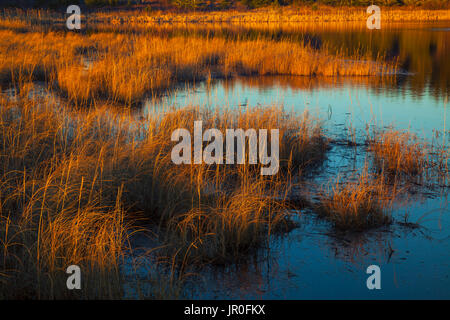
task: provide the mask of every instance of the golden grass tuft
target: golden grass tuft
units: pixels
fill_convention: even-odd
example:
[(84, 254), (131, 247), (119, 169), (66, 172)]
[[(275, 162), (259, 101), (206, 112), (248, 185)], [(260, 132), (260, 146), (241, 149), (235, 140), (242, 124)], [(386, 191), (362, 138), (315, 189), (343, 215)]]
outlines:
[[(445, 142), (441, 142), (434, 138), (431, 144), (421, 140), (414, 134), (408, 131), (402, 131), (391, 129), (375, 133), (370, 137), (368, 137), (368, 150), (371, 152), (374, 166), (378, 172), (385, 175), (388, 179), (397, 181), (400, 179), (417, 184), (432, 185), (444, 187), (448, 187), (449, 169), (448, 171), (449, 157), (449, 149)], [(437, 136), (440, 133), (436, 132)]]
[(348, 230), (360, 231), (372, 228), (390, 224), (392, 220), (389, 213), (394, 199), (397, 192), (396, 187), (389, 187), (385, 182), (383, 177), (373, 177), (369, 173), (366, 165), (362, 172), (353, 177), (349, 182), (343, 183), (338, 179), (333, 185), (326, 190), (322, 191), (320, 195), (320, 200), (316, 208), (319, 214), (329, 220), (336, 229), (347, 231)]
[(369, 149), (372, 153), (374, 158), (374, 163), (376, 167), (380, 172), (384, 172), (392, 176), (405, 176), (414, 177), (421, 176), (427, 166), (427, 146), (418, 140), (417, 136), (407, 131), (388, 130), (381, 133), (377, 133), (369, 142)]

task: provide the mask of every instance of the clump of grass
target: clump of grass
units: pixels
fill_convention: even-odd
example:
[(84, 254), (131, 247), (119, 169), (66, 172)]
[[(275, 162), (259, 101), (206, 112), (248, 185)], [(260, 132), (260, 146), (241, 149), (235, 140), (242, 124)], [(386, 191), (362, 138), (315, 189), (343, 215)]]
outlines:
[[(177, 248), (182, 248), (182, 256), (184, 260), (197, 262), (225, 263), (242, 258), (251, 252), (265, 246), (273, 234), (277, 234), (282, 230), (287, 230), (287, 224), (290, 218), (288, 208), (279, 194), (283, 187), (282, 183), (277, 187), (272, 184), (272, 189), (268, 189), (268, 182), (261, 179), (248, 179), (246, 183), (237, 188), (228, 194), (222, 193), (209, 199), (205, 197), (200, 205), (183, 214), (174, 216), (170, 222), (167, 236), (175, 243)], [(176, 238), (169, 230), (176, 230)]]
[[(450, 148), (446, 145), (445, 140), (445, 134), (443, 143), (438, 141), (433, 141), (432, 145), (430, 148), (428, 161), (429, 161), (428, 167), (429, 167), (427, 178), (433, 178), (437, 181), (438, 185), (445, 187), (449, 187), (450, 169), (449, 171)], [(435, 134), (439, 136), (439, 131)]]
[[(225, 133), (225, 129), (236, 128), (246, 130), (250, 128), (280, 129), (280, 171), (274, 176), (260, 176), (261, 164), (228, 165), (184, 165), (174, 166), (165, 155), (170, 153), (171, 144), (156, 143), (163, 149), (158, 149), (158, 171), (164, 175), (156, 179), (161, 189), (157, 191), (154, 204), (165, 206), (161, 216), (168, 239), (174, 244), (179, 258), (196, 261), (223, 262), (233, 260), (266, 243), (273, 233), (283, 229), (289, 222), (288, 206), (286, 201), (292, 185), (293, 168), (301, 168), (300, 173), (305, 173), (312, 163), (318, 164), (323, 160), (326, 149), (326, 140), (319, 129), (320, 124), (307, 115), (288, 114), (278, 107), (269, 108), (249, 108), (237, 111), (203, 110), (188, 108), (167, 113), (155, 126), (151, 134), (152, 141), (162, 141), (176, 128), (185, 128), (192, 132), (194, 120), (202, 119), (204, 128), (214, 127)], [(176, 201), (171, 201), (169, 206), (162, 204), (158, 199), (165, 199), (165, 192), (177, 197)], [(247, 147), (245, 159), (249, 159)], [(178, 198), (182, 193), (185, 198)]]
[(418, 140), (417, 136), (407, 131), (388, 130), (383, 132), (375, 134), (373, 138), (369, 139), (369, 150), (373, 155), (375, 165), (379, 172), (383, 172), (394, 177), (420, 177), (426, 169), (427, 165), (427, 146)]
[(440, 140), (440, 133), (436, 131), (436, 136), (432, 139), (431, 143), (421, 140), (414, 134), (408, 131), (402, 131), (391, 129), (378, 132), (369, 137), (367, 142), (369, 152), (371, 152), (374, 166), (378, 172), (384, 175), (390, 180), (394, 180), (397, 182), (401, 179), (407, 182), (433, 187), (437, 186), (448, 187), (448, 175), (449, 149), (445, 142), (445, 134), (443, 143)]
[(367, 165), (362, 172), (351, 181), (342, 184), (338, 179), (332, 187), (320, 193), (320, 200), (316, 207), (319, 214), (329, 220), (336, 229), (346, 231), (358, 231), (390, 224), (392, 220), (389, 212), (396, 192), (395, 187), (389, 188), (382, 177), (373, 177), (369, 175)]
[(324, 132), (323, 131), (320, 121), (312, 116), (307, 109), (301, 116), (294, 117), (290, 117), (291, 121), (289, 127), (283, 136), (280, 147), (281, 161), (281, 166), (290, 170), (299, 170), (300, 172), (304, 171), (306, 173), (312, 169), (320, 167), (324, 160), (325, 160), (329, 145), (329, 141)]

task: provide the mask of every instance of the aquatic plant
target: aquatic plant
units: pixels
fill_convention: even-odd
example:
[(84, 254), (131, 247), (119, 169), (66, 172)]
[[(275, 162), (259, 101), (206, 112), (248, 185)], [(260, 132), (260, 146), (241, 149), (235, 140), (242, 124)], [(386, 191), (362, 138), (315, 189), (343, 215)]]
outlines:
[(319, 202), (315, 207), (320, 216), (322, 216), (329, 220), (336, 229), (343, 230), (360, 231), (389, 224), (393, 221), (389, 213), (398, 190), (395, 186), (389, 186), (382, 176), (378, 177), (370, 175), (367, 164), (361, 172), (357, 173), (346, 182), (342, 182), (339, 178), (326, 188), (319, 193)]

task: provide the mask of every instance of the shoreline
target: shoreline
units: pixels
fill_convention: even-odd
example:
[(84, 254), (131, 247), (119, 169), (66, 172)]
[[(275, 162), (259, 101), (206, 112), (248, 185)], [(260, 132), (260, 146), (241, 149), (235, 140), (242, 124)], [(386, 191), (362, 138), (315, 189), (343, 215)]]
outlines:
[[(316, 10), (309, 7), (268, 7), (244, 11), (238, 10), (184, 12), (180, 13), (169, 11), (153, 11), (142, 8), (117, 8), (110, 10), (104, 8), (90, 9), (82, 8), (82, 19), (88, 23), (109, 23), (115, 25), (130, 24), (128, 25), (175, 23), (187, 23), (191, 24), (202, 23), (228, 23), (232, 24), (263, 23), (365, 23), (370, 15), (366, 13), (366, 7), (341, 7), (319, 6)], [(422, 9), (411, 7), (381, 7), (381, 15), (382, 23), (423, 22), (441, 22), (450, 21), (450, 9)], [(0, 8), (0, 15), (4, 18), (13, 18), (20, 17), (25, 14), (28, 19), (62, 21), (66, 19), (65, 10), (39, 9)]]
[[(320, 6), (316, 11), (308, 7), (303, 7), (295, 8), (291, 7), (273, 8), (266, 8), (244, 11), (231, 10), (227, 11), (193, 12), (180, 13), (162, 12), (151, 12), (149, 13), (144, 10), (127, 11), (109, 12), (96, 12), (92, 14), (93, 18), (116, 24), (167, 23), (301, 23), (305, 22), (309, 23), (322, 22), (366, 22), (370, 15), (365, 12), (367, 8), (363, 7), (354, 8), (346, 7), (324, 7)], [(397, 8), (381, 7), (381, 14), (382, 22), (417, 22), (450, 21), (450, 9), (430, 10), (411, 8)]]

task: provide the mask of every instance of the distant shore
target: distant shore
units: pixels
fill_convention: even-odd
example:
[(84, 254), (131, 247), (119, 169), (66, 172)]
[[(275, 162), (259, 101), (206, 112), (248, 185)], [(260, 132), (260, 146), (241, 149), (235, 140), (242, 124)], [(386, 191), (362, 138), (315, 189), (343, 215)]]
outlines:
[[(131, 8), (82, 8), (82, 15), (91, 22), (98, 22), (114, 24), (136, 24), (159, 23), (317, 23), (338, 22), (342, 23), (353, 22), (365, 22), (370, 15), (366, 11), (367, 7), (339, 7), (323, 6), (313, 7), (309, 6), (301, 7), (290, 6), (284, 7), (268, 7), (250, 10), (195, 11), (183, 12), (153, 10), (143, 6)], [(381, 15), (382, 23), (389, 22), (419, 22), (450, 21), (450, 9), (443, 9), (433, 10), (414, 7), (381, 7)], [(24, 10), (20, 8), (4, 8), (0, 10), (1, 14), (10, 18), (25, 13), (27, 17), (38, 19), (62, 19), (66, 16), (64, 8), (56, 9), (32, 9)]]
[[(148, 11), (141, 9), (122, 11), (114, 11), (106, 12), (98, 11), (93, 15), (97, 18), (114, 23), (214, 23), (218, 22), (223, 23), (243, 23), (266, 22), (289, 23), (314, 22), (361, 22), (366, 21), (369, 16), (366, 12), (366, 7), (340, 7), (320, 6), (315, 9), (308, 7), (283, 7), (277, 8), (269, 7), (245, 11), (232, 10), (222, 11), (205, 11), (180, 13), (161, 11)], [(450, 21), (450, 9), (432, 10), (428, 10), (411, 7), (381, 7), (382, 22), (411, 22)]]

